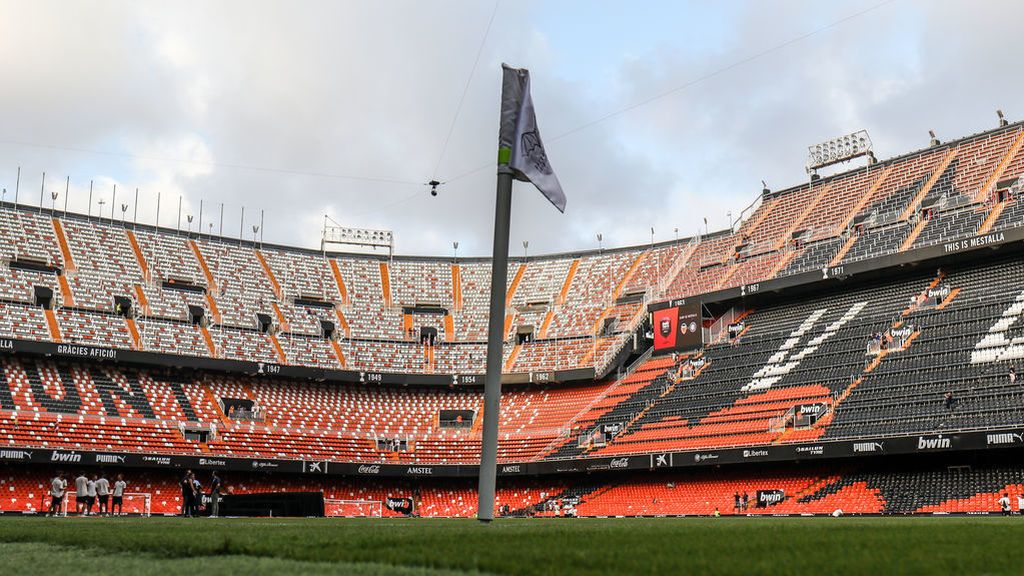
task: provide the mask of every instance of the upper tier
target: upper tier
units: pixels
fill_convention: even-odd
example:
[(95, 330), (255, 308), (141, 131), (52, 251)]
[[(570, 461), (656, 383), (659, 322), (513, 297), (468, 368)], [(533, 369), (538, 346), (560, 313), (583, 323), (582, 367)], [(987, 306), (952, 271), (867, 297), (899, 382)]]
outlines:
[[(0, 206), (0, 336), (273, 363), (376, 372), (483, 374), (491, 262), (486, 259), (412, 258), (327, 253), (220, 238), (6, 204)], [(516, 374), (591, 368), (603, 374), (640, 323), (650, 301), (706, 293), (901, 252), (1021, 225), (1024, 208), (1005, 193), (1024, 172), (1024, 124), (1015, 124), (763, 196), (736, 228), (678, 242), (512, 260), (506, 292), (505, 372)], [(51, 315), (36, 307), (38, 286), (54, 290), (56, 312)], [(115, 297), (128, 298), (140, 316), (128, 321), (115, 314)], [(190, 324), (190, 307), (204, 311), (210, 330)], [(260, 330), (260, 316), (274, 326), (266, 335)], [(336, 339), (323, 338), (324, 326), (334, 326)], [(433, 343), (420, 337), (437, 331)]]

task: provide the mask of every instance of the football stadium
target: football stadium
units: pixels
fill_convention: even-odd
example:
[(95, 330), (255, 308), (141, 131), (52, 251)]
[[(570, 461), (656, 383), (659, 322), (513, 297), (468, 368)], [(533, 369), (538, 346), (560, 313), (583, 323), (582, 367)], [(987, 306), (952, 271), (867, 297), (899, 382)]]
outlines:
[[(549, 219), (597, 202), (559, 167), (561, 146), (540, 140), (540, 128), (559, 121), (546, 116), (541, 74), (488, 64), (488, 56), (468, 74), (489, 81), (493, 121), (485, 135), (497, 155), (472, 193), (487, 200), (479, 213), (447, 204), (453, 240), (463, 218), (485, 221), (478, 255), (398, 240), (386, 212), (406, 210), (402, 190), (361, 200), (383, 208), (366, 219), (315, 214), (304, 221), (274, 214), (304, 201), (301, 190), (225, 215), (225, 196), (141, 190), (121, 179), (4, 169), (0, 207), (0, 549), (10, 573), (325, 574), (891, 573), (1021, 573), (1013, 544), (1024, 528), (1024, 332), (1024, 124), (1003, 114), (970, 114), (961, 134), (919, 129), (916, 147), (882, 148), (871, 136), (911, 128), (855, 125), (786, 153), (789, 182), (770, 185), (738, 165), (730, 168), (759, 186), (738, 196), (725, 226), (632, 220), (629, 192), (595, 210), (621, 213), (642, 239), (586, 245), (533, 242), (552, 249), (510, 249), (525, 213), (510, 208), (528, 196)], [(106, 175), (112, 153), (63, 142), (27, 144), (0, 133), (0, 152), (30, 149), (45, 161)], [(761, 54), (885, 13), (887, 3), (848, 6), (843, 18)], [(444, 202), (455, 186), (437, 176), (410, 184), (419, 207)], [(481, 52), (509, 6), (487, 5)], [(208, 169), (259, 171), (262, 167), (208, 163)], [(457, 131), (483, 131), (453, 120), (444, 147)], [(303, 235), (266, 232), (270, 227), (306, 230)]]

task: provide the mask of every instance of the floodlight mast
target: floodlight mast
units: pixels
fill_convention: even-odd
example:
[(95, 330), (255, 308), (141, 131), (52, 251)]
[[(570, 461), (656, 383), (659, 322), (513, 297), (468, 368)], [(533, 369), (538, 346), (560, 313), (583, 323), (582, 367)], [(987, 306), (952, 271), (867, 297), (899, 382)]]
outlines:
[(848, 161), (861, 156), (873, 157), (871, 140), (866, 130), (862, 130), (828, 140), (808, 147), (808, 157), (806, 167), (807, 173), (814, 173), (817, 169), (839, 163)]

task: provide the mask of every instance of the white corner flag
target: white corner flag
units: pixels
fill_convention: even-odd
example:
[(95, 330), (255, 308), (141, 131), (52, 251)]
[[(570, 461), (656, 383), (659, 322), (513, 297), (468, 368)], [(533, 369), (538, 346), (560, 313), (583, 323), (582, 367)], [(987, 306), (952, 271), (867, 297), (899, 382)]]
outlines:
[(507, 164), (517, 180), (530, 182), (551, 201), (554, 206), (564, 213), (566, 204), (566, 198), (561, 186), (549, 163), (538, 129), (530, 91), (530, 78), (528, 70), (512, 68), (503, 64), (503, 78), (499, 140), (499, 164)]

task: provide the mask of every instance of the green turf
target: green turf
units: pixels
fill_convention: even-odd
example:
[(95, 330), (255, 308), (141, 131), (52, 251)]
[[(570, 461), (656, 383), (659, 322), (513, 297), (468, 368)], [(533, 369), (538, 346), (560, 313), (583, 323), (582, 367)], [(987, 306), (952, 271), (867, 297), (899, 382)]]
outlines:
[(195, 576), (199, 574), (242, 574), (256, 576), (277, 576), (283, 574), (324, 575), (345, 574), (355, 576), (439, 576), (465, 574), (460, 572), (364, 563), (340, 563), (310, 562), (239, 555), (206, 556), (183, 558), (170, 558), (153, 555), (113, 552), (92, 548), (76, 548), (37, 543), (0, 543), (0, 574), (73, 574), (80, 576), (119, 574), (173, 576)]
[(1024, 518), (775, 518), (504, 520), (485, 527), (469, 520), (218, 519), (61, 519), (2, 517), (0, 527), (0, 573), (60, 573), (73, 571), (77, 565), (113, 562), (110, 572), (139, 574), (258, 574), (263, 573), (418, 574), (470, 573), (517, 574), (804, 574), (1024, 574), (1024, 562), (1014, 549), (1024, 535)]

